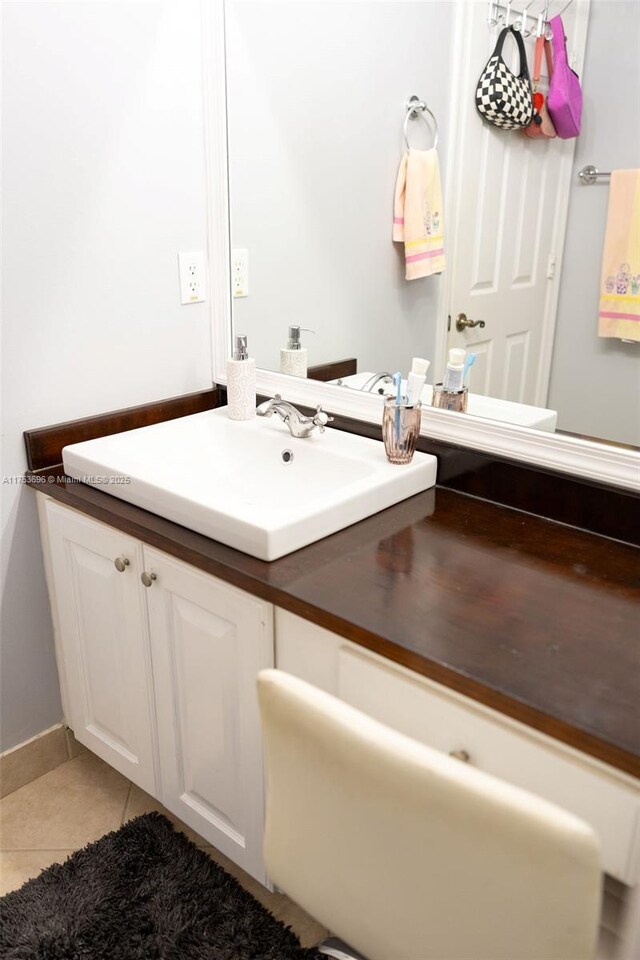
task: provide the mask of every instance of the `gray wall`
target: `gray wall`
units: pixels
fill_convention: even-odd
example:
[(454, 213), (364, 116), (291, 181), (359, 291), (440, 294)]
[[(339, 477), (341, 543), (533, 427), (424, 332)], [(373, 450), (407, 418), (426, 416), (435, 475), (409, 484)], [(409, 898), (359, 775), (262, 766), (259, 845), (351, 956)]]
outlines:
[[(176, 252), (206, 248), (206, 209), (199, 2), (98, 2), (3, 3), (4, 85), (3, 189), (4, 193), (2, 371), (2, 476), (20, 476), (26, 468), (22, 430), (179, 394), (211, 386), (209, 304), (180, 306)], [(33, 491), (5, 483), (2, 490), (1, 750), (10, 748), (62, 719)]]
[[(3, 3), (4, 107), (3, 170), (2, 477), (20, 476), (25, 469), (22, 430), (204, 388), (210, 385), (209, 304), (180, 307), (175, 253), (206, 247), (199, 0)], [(413, 352), (432, 357), (438, 280), (404, 284), (400, 254), (385, 281), (390, 296), (378, 301), (372, 283), (388, 257), (392, 192), (400, 150), (399, 135), (404, 97), (414, 92), (427, 97), (438, 115), (446, 145), (451, 4), (370, 3), (298, 5), (322, 13), (301, 53), (281, 48), (281, 57), (303, 56), (317, 88), (294, 91), (300, 103), (293, 117), (284, 107), (291, 63), (270, 59), (261, 38), (277, 29), (251, 4), (244, 4), (251, 21), (231, 42), (247, 42), (244, 66), (231, 77), (232, 92), (244, 83), (248, 109), (231, 117), (232, 150), (249, 143), (264, 163), (259, 180), (248, 176), (249, 149), (231, 158), (235, 178), (244, 176), (249, 198), (271, 203), (271, 215), (255, 242), (248, 234), (249, 206), (234, 212), (234, 243), (250, 246), (252, 299), (236, 302), (237, 311), (256, 309), (254, 351), (262, 362), (274, 362), (289, 322), (318, 327), (318, 338), (308, 338), (311, 362), (334, 358), (337, 347), (323, 337), (327, 317), (352, 330), (338, 352), (363, 356), (362, 341), (368, 344), (367, 364), (382, 368), (388, 361), (388, 346), (377, 349), (387, 331), (398, 350), (393, 363), (406, 368)], [(549, 405), (559, 408), (564, 428), (610, 436), (625, 412), (638, 413), (638, 349), (595, 337), (598, 288), (607, 188), (574, 186)], [(1, 749), (7, 749), (61, 720), (61, 710), (33, 492), (16, 485), (2, 484)], [(585, 130), (579, 142), (575, 169), (590, 161), (604, 168), (638, 165), (638, 25), (636, 4), (595, 0), (585, 75)], [(315, 253), (282, 289), (272, 256), (294, 255), (309, 236)], [(264, 84), (250, 77), (268, 68), (278, 80), (278, 98), (269, 99)], [(356, 153), (360, 173), (343, 184), (342, 164)], [(358, 41), (365, 26), (377, 40), (376, 54), (365, 53)], [(359, 186), (378, 203), (364, 218), (358, 199)], [(300, 199), (310, 214), (301, 221), (285, 221)], [(331, 121), (339, 150), (323, 150)], [(276, 325), (261, 345), (260, 324), (269, 318)], [(351, 71), (348, 89), (337, 83), (347, 64)], [(293, 174), (289, 161), (304, 164), (305, 176)], [(278, 137), (275, 167), (270, 159), (273, 135)], [(406, 330), (396, 324), (399, 314), (409, 317)], [(613, 424), (598, 421), (609, 407)], [(325, 164), (312, 176), (318, 156)]]
[[(427, 99), (440, 122), (440, 164), (444, 172), (448, 134), (453, 3), (443, 2), (381, 2), (337, 3), (330, 0), (255, 2), (232, 0), (227, 5), (228, 96), (232, 245), (249, 248), (250, 296), (234, 301), (234, 329), (248, 334), (250, 350), (261, 366), (278, 370), (280, 348), (286, 345), (287, 325), (294, 323), (314, 329), (317, 335), (304, 334), (310, 365), (356, 355), (361, 370), (408, 369), (414, 354), (433, 358), (440, 277), (405, 282), (402, 246), (391, 242), (393, 196), (402, 144), (405, 99), (414, 94)], [(412, 125), (412, 145), (431, 147), (432, 136), (421, 123)]]
[[(606, 182), (583, 187), (575, 176), (572, 183), (548, 405), (559, 412), (558, 428), (626, 443), (640, 444), (640, 345), (597, 337), (600, 274), (609, 190)], [(635, 0), (592, 0), (583, 82), (584, 96), (583, 128), (576, 144), (574, 172), (589, 164), (608, 171), (640, 166), (640, 4)]]

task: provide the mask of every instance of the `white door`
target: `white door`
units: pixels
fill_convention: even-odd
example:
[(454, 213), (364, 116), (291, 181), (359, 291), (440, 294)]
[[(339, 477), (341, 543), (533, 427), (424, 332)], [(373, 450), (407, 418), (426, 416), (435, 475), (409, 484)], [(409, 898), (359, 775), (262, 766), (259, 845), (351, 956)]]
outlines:
[[(474, 96), (477, 80), (496, 43), (498, 29), (487, 24), (487, 3), (469, 2), (460, 5), (460, 45), (457, 134), (453, 144), (452, 184), (449, 192), (453, 222), (449, 228), (453, 241), (448, 252), (449, 284), (447, 299), (450, 321), (447, 348), (462, 347), (477, 353), (477, 360), (470, 373), (470, 391), (512, 401), (542, 406), (546, 404), (559, 280), (575, 140), (531, 140), (518, 131), (503, 131), (482, 121), (476, 109)], [(570, 59), (580, 67), (584, 57), (589, 2), (573, 3), (563, 15)], [(507, 64), (513, 68), (518, 62), (514, 40), (507, 36), (503, 52)], [(457, 330), (456, 319), (461, 314), (482, 326)], [(531, 75), (535, 37), (525, 40)], [(551, 0), (549, 18), (564, 5), (556, 0)], [(528, 9), (538, 11), (542, 4), (537, 0)], [(546, 63), (543, 57), (542, 76), (546, 79)]]
[(46, 506), (54, 594), (51, 599), (56, 604), (67, 696), (70, 715), (66, 718), (78, 740), (127, 777), (150, 793), (156, 793), (153, 703), (149, 639), (144, 590), (140, 582), (142, 567), (141, 543), (124, 534), (48, 500)]
[(272, 606), (164, 554), (144, 546), (145, 569), (156, 576), (147, 591), (153, 655), (161, 776), (161, 800), (174, 814), (258, 880), (265, 883), (262, 853), (264, 802), (261, 737), (255, 678), (260, 669), (274, 666)]

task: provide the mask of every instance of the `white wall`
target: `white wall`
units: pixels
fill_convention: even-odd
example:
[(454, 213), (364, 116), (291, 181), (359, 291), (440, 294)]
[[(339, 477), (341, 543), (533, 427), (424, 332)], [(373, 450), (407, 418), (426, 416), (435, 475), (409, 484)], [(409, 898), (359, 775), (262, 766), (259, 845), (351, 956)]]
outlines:
[[(402, 247), (391, 242), (394, 186), (401, 155), (405, 100), (414, 94), (427, 99), (440, 125), (440, 163), (444, 172), (448, 134), (453, 3), (436, 0), (418, 3), (378, 2), (335, 3), (328, 0), (253, 2), (230, 0), (227, 4), (227, 56), (232, 246), (249, 248), (250, 297), (234, 301), (234, 329), (248, 334), (250, 350), (260, 366), (278, 370), (280, 348), (286, 345), (288, 324), (312, 328), (317, 335), (303, 334), (311, 365), (355, 355), (361, 370), (407, 369), (414, 354), (433, 358), (440, 277), (405, 282)], [(412, 145), (425, 148), (432, 145), (431, 134), (419, 124), (412, 124)]]
[[(3, 476), (21, 475), (25, 469), (22, 430), (211, 387), (209, 304), (180, 307), (176, 259), (179, 250), (206, 249), (206, 231), (200, 10), (198, 1), (103, 2), (11, 2), (2, 4), (4, 59), (4, 196), (2, 384), (3, 388)], [(51, 627), (41, 559), (34, 493), (5, 483), (2, 487), (2, 750), (17, 744), (62, 719)]]
[[(575, 176), (572, 183), (548, 404), (559, 412), (558, 428), (640, 446), (640, 345), (597, 337), (600, 276), (609, 189), (606, 181), (584, 187)], [(589, 164), (606, 171), (640, 166), (640, 131), (637, 124), (640, 113), (640, 4), (635, 0), (592, 0), (583, 80), (584, 100), (583, 126), (574, 157), (574, 172)]]

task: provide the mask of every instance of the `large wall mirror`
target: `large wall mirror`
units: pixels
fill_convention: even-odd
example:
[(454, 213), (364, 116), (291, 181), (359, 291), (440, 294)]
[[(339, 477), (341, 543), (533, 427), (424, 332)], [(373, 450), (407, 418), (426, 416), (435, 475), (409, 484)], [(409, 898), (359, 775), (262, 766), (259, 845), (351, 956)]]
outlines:
[[(233, 330), (248, 336), (250, 351), (264, 371), (281, 372), (290, 327), (300, 327), (309, 377), (318, 377), (359, 405), (362, 392), (387, 390), (384, 374), (409, 370), (414, 355), (431, 360), (427, 384), (441, 381), (449, 348), (461, 347), (477, 356), (469, 372), (469, 404), (464, 419), (467, 432), (475, 419), (489, 437), (490, 424), (530, 430), (540, 447), (578, 436), (608, 444), (630, 466), (619, 445), (640, 446), (640, 343), (598, 335), (600, 281), (609, 191), (607, 175), (585, 183), (578, 171), (592, 165), (603, 173), (640, 166), (640, 134), (635, 120), (640, 113), (640, 6), (633, 0), (524, 0), (519, 4), (433, 0), (224, 0), (232, 309)], [(562, 12), (569, 57), (581, 77), (584, 95), (583, 129), (577, 139), (533, 139), (483, 123), (475, 107), (475, 86), (507, 16), (520, 28), (532, 70), (536, 36), (543, 22)], [(392, 241), (395, 181), (402, 153), (407, 100), (414, 95), (427, 104), (434, 117), (420, 112), (406, 124), (410, 146), (424, 151), (433, 145), (437, 126), (443, 208), (429, 210), (424, 230), (444, 238), (445, 271), (406, 281), (403, 244)], [(640, 300), (640, 263), (624, 259), (611, 274), (615, 293)], [(503, 54), (508, 65), (517, 65), (517, 46), (509, 35)], [(545, 58), (540, 89), (546, 90)]]

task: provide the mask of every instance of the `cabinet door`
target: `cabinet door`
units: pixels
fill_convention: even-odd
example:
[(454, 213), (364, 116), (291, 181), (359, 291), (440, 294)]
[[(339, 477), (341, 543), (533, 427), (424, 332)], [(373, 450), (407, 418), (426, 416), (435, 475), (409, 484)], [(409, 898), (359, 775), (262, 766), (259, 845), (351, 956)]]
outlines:
[(147, 592), (151, 631), (161, 775), (161, 794), (164, 804), (193, 829), (262, 883), (265, 879), (261, 850), (264, 812), (262, 751), (255, 678), (259, 670), (274, 665), (272, 606), (168, 556), (144, 546), (145, 570), (156, 575)]
[(53, 594), (51, 600), (56, 607), (61, 658), (59, 669), (64, 672), (69, 714), (67, 720), (79, 741), (131, 780), (151, 793), (156, 793), (153, 703), (150, 651), (144, 589), (140, 581), (142, 569), (142, 549), (140, 543), (124, 534), (49, 500), (45, 505), (50, 548)]

